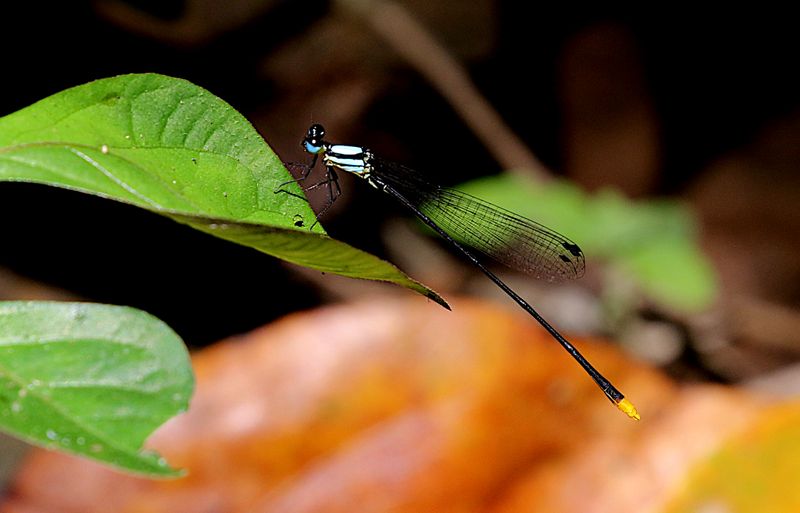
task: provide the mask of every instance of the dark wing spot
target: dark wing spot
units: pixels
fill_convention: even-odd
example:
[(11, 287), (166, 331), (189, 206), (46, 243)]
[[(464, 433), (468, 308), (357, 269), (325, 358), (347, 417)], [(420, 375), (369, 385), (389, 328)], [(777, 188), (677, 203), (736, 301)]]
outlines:
[(559, 257), (563, 262), (568, 263), (572, 263), (570, 259), (565, 255), (561, 254), (563, 255), (559, 255)]
[(579, 256), (583, 253), (577, 244), (567, 242), (563, 242), (562, 245), (565, 249), (569, 251), (573, 256)]

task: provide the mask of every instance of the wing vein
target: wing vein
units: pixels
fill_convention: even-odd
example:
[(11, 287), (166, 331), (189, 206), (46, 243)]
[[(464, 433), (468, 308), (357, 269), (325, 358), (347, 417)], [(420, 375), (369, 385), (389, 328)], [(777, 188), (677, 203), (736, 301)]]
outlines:
[(431, 184), (416, 171), (396, 163), (375, 158), (372, 172), (401, 193), (423, 213), (458, 241), (471, 247), (507, 266), (545, 280), (556, 281), (579, 278), (585, 271), (585, 258), (579, 247), (568, 238), (536, 222), (464, 192)]

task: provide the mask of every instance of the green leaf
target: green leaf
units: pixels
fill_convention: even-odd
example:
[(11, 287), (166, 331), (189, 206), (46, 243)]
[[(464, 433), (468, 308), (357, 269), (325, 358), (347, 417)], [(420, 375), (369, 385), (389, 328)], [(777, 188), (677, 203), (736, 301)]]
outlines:
[(131, 308), (81, 303), (23, 302), (0, 302), (0, 429), (34, 444), (77, 454), (137, 473), (165, 477), (181, 475), (156, 454), (141, 449), (145, 438), (167, 419), (187, 409), (194, 382), (187, 351), (179, 337), (164, 323), (146, 313)]
[[(412, 289), (446, 305), (438, 295), (388, 263), (325, 236), (297, 183), (281, 186), (292, 179), (281, 162), (246, 119), (218, 97), (187, 81), (154, 74), (137, 74), (99, 80), (58, 93), (24, 109), (0, 119), (0, 181), (32, 182), (75, 190), (135, 205), (170, 217), (191, 216), (197, 219), (208, 218), (199, 225), (210, 225), (222, 220), (229, 227), (242, 222), (239, 232), (248, 234), (238, 240), (234, 230), (226, 230), (227, 238), (281, 258), (327, 272), (395, 283)], [(255, 224), (264, 228), (253, 230)]]
[[(370, 254), (357, 249), (323, 234), (306, 234), (298, 239), (293, 232), (259, 224), (239, 222), (173, 213), (170, 217), (194, 228), (226, 240), (254, 248), (265, 253), (299, 265), (354, 278), (363, 278), (367, 275), (371, 280), (384, 281), (399, 284), (416, 291), (450, 310), (448, 303), (435, 292), (405, 275), (394, 266)], [(324, 240), (324, 244), (319, 244), (316, 239)]]
[(688, 311), (702, 310), (712, 303), (717, 293), (716, 279), (711, 265), (697, 246), (695, 238), (695, 221), (690, 210), (678, 202), (666, 200), (651, 200), (644, 202), (632, 202), (616, 191), (602, 190), (591, 196), (570, 183), (557, 181), (542, 185), (510, 175), (502, 175), (473, 181), (458, 188), (537, 221), (567, 236), (580, 245), (590, 260), (601, 258), (624, 270), (650, 299), (667, 307)]
[(617, 262), (620, 267), (636, 278), (639, 284), (652, 300), (660, 303), (690, 311), (699, 311), (713, 302), (717, 286), (715, 276), (710, 264), (689, 240), (673, 237), (656, 240), (632, 249), (627, 254), (617, 256)]

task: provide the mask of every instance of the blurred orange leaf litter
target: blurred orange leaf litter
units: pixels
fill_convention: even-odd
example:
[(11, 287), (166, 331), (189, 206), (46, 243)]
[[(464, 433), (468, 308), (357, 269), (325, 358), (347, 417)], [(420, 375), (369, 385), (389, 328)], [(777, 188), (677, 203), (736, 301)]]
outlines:
[(194, 355), (198, 386), (189, 412), (165, 424), (148, 443), (189, 475), (173, 481), (153, 481), (125, 475), (91, 462), (37, 448), (31, 452), (0, 507), (1, 513), (122, 511), (127, 512), (393, 512), (497, 513), (561, 511), (569, 512), (796, 511), (800, 404), (768, 405), (763, 398), (732, 387), (701, 385), (679, 387), (658, 371), (634, 361), (599, 340), (577, 338), (576, 345), (634, 397), (644, 412), (639, 424), (615, 414), (582, 371), (539, 326), (525, 316), (472, 300), (456, 300), (454, 312), (443, 311), (413, 297), (338, 305), (292, 315), (249, 334), (223, 341)]
[(678, 513), (690, 511), (728, 511), (735, 512), (764, 511), (800, 511), (800, 488), (797, 484), (800, 473), (800, 403), (794, 402), (768, 409), (761, 415), (756, 423), (724, 444), (719, 451), (690, 471), (687, 477), (688, 486), (664, 510), (669, 513)]

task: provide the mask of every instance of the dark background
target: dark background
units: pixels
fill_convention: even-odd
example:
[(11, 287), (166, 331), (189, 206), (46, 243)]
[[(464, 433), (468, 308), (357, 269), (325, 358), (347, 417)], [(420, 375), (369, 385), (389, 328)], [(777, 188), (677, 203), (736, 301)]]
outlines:
[[(482, 2), (464, 15), (462, 2), (442, 2), (427, 13), (419, 1), (408, 7), (469, 70), (474, 81), (510, 126), (555, 174), (563, 174), (590, 188), (614, 183), (633, 196), (675, 195), (688, 197), (703, 213), (703, 187), (730, 179), (713, 166), (760, 143), (766, 130), (777, 130), (783, 142), (758, 146), (755, 154), (780, 161), (731, 178), (745, 184), (797, 184), (798, 110), (797, 23), (788, 13), (749, 10), (720, 12), (634, 11), (625, 8), (549, 10), (521, 2)], [(365, 145), (412, 166), (436, 172), (439, 182), (455, 183), (478, 176), (500, 172), (501, 168), (437, 92), (387, 46), (335, 5), (325, 1), (267, 2), (227, 28), (181, 32), (148, 28), (148, 21), (179, 24), (188, 14), (184, 2), (127, 2), (127, 6), (150, 18), (127, 18), (116, 3), (74, 1), (49, 4), (10, 2), (4, 9), (0, 41), (4, 71), (0, 89), (0, 115), (10, 113), (58, 91), (99, 78), (131, 72), (156, 72), (185, 78), (219, 95), (250, 119), (284, 160), (301, 159), (298, 143), (311, 119), (326, 123), (331, 140)], [(70, 291), (87, 300), (140, 307), (165, 320), (193, 346), (257, 327), (283, 314), (316, 305), (322, 300), (316, 286), (280, 261), (196, 232), (156, 215), (101, 199), (40, 186), (0, 184), (0, 268)], [(582, 118), (629, 111), (629, 98), (636, 98), (653, 133), (654, 155), (634, 181), (624, 174), (586, 172), (574, 155), (588, 146), (573, 138)], [(347, 181), (348, 196), (323, 220), (329, 232), (353, 245), (383, 254), (379, 231), (386, 218), (399, 212), (368, 188)], [(776, 227), (792, 210), (777, 208), (766, 219), (750, 216), (748, 231), (775, 231), (777, 240), (796, 239), (797, 216)], [(792, 286), (771, 293), (765, 284), (758, 293), (797, 306), (800, 288)], [(594, 157), (626, 159), (611, 147)], [(773, 205), (769, 187), (755, 205)], [(781, 281), (798, 277), (790, 264)], [(635, 155), (637, 144), (623, 145)], [(729, 228), (738, 221), (726, 217)]]

